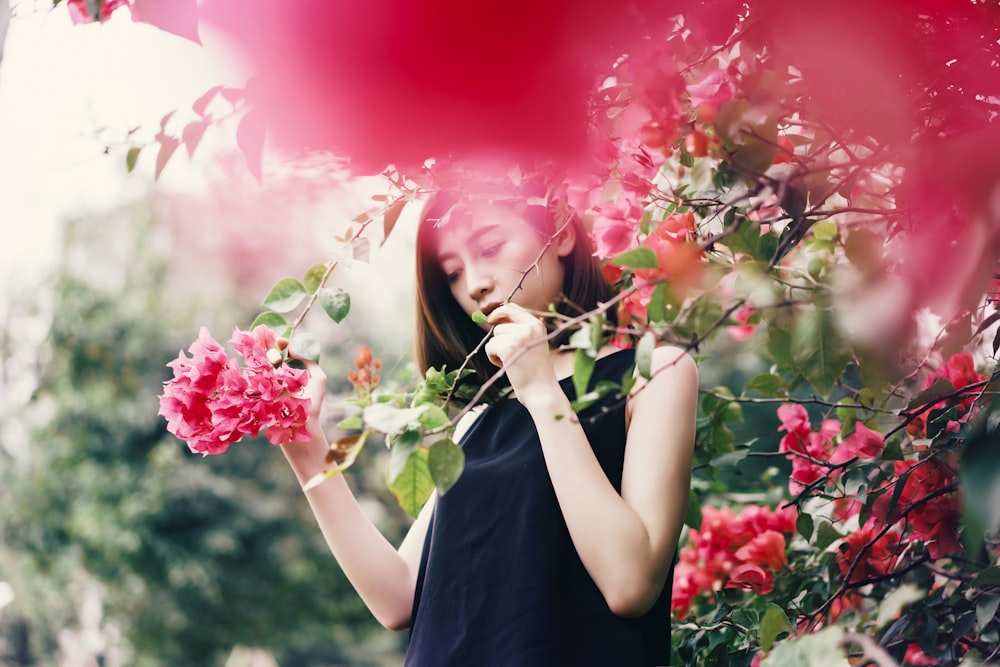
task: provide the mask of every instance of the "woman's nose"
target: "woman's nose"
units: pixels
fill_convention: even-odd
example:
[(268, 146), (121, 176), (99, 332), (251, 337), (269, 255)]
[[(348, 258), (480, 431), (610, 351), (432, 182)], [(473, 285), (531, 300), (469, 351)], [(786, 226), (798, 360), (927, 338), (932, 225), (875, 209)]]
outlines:
[(495, 282), (490, 273), (481, 271), (471, 271), (466, 269), (466, 286), (470, 297), (475, 301), (479, 301), (484, 297), (493, 289)]

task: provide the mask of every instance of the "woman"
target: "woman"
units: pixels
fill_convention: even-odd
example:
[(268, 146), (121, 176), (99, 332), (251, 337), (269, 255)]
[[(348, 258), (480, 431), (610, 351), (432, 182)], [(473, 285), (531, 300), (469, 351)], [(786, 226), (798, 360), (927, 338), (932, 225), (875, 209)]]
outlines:
[[(493, 201), (441, 196), (426, 206), (418, 235), (418, 360), (421, 366), (457, 368), (488, 332), (489, 340), (471, 361), (478, 384), (502, 367), (505, 392), (494, 386), (486, 409), (459, 424), (466, 463), (462, 477), (447, 494), (429, 500), (398, 549), (389, 544), (362, 512), (341, 475), (306, 493), (334, 556), (377, 619), (390, 630), (412, 629), (405, 664), (419, 667), (504, 665), (529, 666), (595, 665), (620, 667), (661, 665), (668, 663), (670, 573), (688, 497), (697, 399), (697, 370), (684, 351), (663, 346), (654, 352), (652, 380), (638, 380), (623, 406), (613, 392), (575, 416), (571, 408), (573, 358), (547, 330), (540, 317), (552, 303), (573, 314), (593, 309), (609, 296), (585, 234), (575, 219), (559, 226), (551, 212), (523, 201)], [(322, 470), (328, 441), (317, 425), (324, 377), (313, 365), (307, 394), (313, 399), (309, 426), (312, 442), (286, 444), (283, 450), (302, 484)], [(633, 367), (634, 353), (608, 346), (601, 349), (591, 381), (619, 380)], [(471, 317), (479, 310), (488, 320), (480, 328)]]

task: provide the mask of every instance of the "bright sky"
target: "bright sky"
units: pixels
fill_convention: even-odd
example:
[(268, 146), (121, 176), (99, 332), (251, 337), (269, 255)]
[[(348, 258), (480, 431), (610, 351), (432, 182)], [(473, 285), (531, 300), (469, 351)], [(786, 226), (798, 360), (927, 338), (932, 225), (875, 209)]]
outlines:
[[(232, 62), (227, 66), (221, 51), (211, 43), (212, 34), (202, 28), (204, 47), (145, 25), (132, 22), (126, 11), (119, 11), (107, 24), (73, 25), (64, 6), (52, 9), (50, 0), (14, 0), (14, 11), (0, 66), (0, 253), (0, 286), (13, 284), (17, 273), (33, 271), (50, 260), (59, 219), (92, 210), (103, 210), (146, 192), (152, 172), (152, 154), (141, 156), (135, 174), (127, 175), (123, 166), (124, 148), (104, 156), (105, 146), (123, 141), (129, 129), (139, 126), (145, 131), (154, 132), (164, 112), (188, 105), (214, 84), (243, 85)], [(185, 169), (166, 169), (160, 182), (163, 187), (184, 189)], [(179, 154), (174, 160), (188, 160)]]

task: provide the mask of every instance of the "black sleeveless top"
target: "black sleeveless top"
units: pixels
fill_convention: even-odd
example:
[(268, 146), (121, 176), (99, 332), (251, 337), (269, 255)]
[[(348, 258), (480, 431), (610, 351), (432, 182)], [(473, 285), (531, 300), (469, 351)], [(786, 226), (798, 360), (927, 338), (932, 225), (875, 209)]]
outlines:
[[(534, 424), (525, 408), (515, 399), (499, 399), (479, 416), (461, 440), (466, 459), (464, 472), (452, 489), (438, 499), (425, 541), (416, 586), (409, 644), (404, 664), (409, 667), (652, 667), (669, 663), (671, 575), (654, 607), (640, 618), (622, 618), (613, 613), (585, 569), (573, 545), (551, 484)], [(579, 414), (579, 419), (604, 472), (620, 494), (626, 434), (624, 404), (613, 392)], [(618, 382), (633, 368), (634, 352), (625, 349), (597, 360), (590, 387), (605, 379)], [(570, 400), (576, 398), (571, 378), (559, 382)]]

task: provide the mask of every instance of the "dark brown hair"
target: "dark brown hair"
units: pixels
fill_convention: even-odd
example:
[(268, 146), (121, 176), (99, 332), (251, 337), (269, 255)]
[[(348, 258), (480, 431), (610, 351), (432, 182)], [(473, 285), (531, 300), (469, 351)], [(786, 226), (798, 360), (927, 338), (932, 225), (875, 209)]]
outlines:
[[(461, 367), (469, 352), (485, 338), (485, 331), (469, 317), (455, 299), (436, 255), (434, 239), (437, 224), (448, 224), (447, 219), (465, 200), (461, 195), (450, 193), (437, 193), (427, 202), (420, 218), (416, 246), (416, 289), (417, 323), (415, 336), (416, 360), (422, 375), (430, 368), (453, 370)], [(594, 256), (589, 236), (578, 216), (572, 215), (568, 221), (575, 231), (575, 243), (569, 254), (561, 258), (564, 270), (561, 301), (555, 305), (557, 312), (572, 317), (591, 310), (612, 298), (614, 292), (604, 279), (599, 262)], [(542, 206), (529, 205), (523, 200), (496, 201), (495, 205), (508, 206), (532, 226), (550, 238), (563, 223), (552, 210)], [(498, 370), (480, 348), (466, 367), (475, 370), (460, 385), (475, 390)], [(495, 400), (509, 384), (505, 375), (486, 390), (485, 400)], [(553, 347), (567, 343), (572, 331), (564, 331), (549, 343)], [(615, 323), (614, 308), (606, 314), (610, 322)]]

